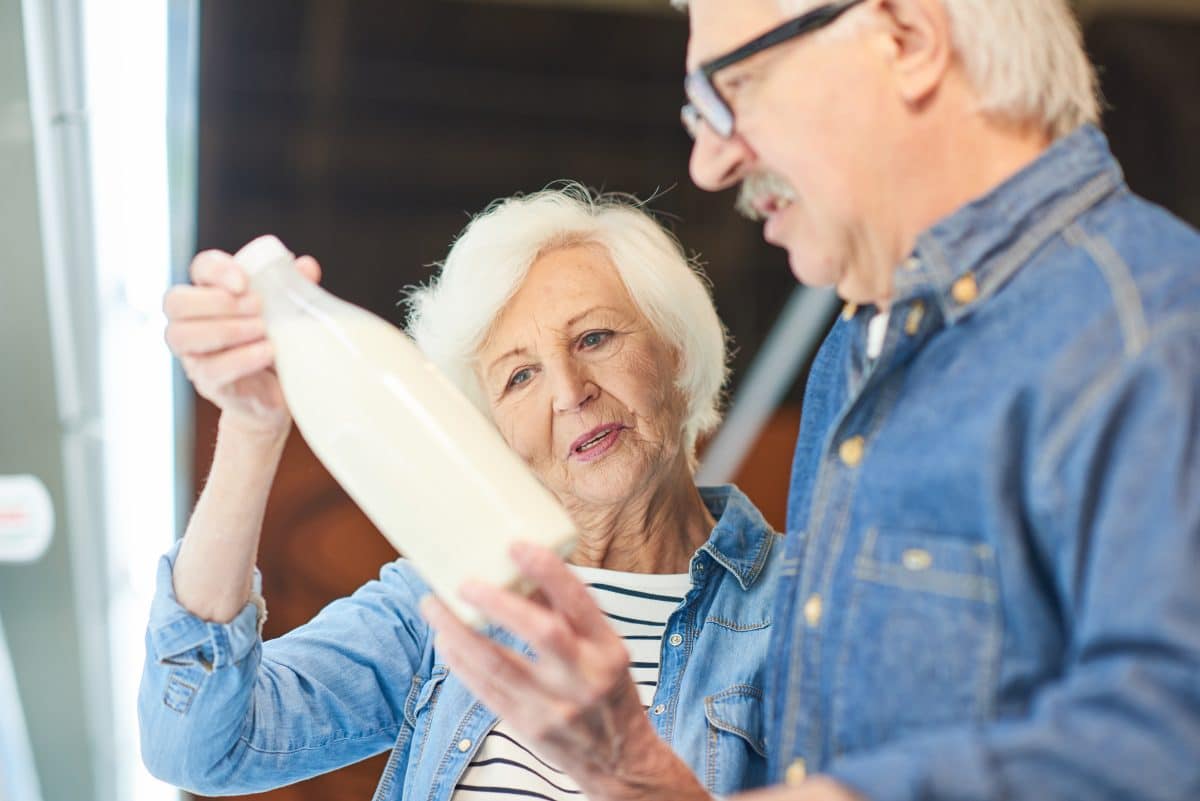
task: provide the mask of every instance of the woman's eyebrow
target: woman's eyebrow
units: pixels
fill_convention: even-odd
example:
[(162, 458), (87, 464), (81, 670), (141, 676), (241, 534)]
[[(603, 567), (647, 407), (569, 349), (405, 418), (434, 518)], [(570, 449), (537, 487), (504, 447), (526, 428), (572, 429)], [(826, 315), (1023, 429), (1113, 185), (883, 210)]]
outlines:
[(594, 313), (600, 311), (605, 311), (618, 313), (618, 310), (606, 306), (598, 305), (590, 308), (570, 318), (565, 324), (564, 328), (570, 328), (585, 318)]
[(526, 347), (519, 346), (501, 355), (491, 362), (487, 369), (489, 373), (493, 371), (497, 365), (506, 360), (515, 356), (527, 355), (529, 351)]

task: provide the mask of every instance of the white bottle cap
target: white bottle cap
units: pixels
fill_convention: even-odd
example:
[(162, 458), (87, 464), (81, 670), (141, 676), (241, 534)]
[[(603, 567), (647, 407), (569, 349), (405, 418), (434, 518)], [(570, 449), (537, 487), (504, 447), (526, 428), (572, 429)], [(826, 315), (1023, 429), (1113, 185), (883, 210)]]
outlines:
[(234, 260), (245, 270), (248, 275), (254, 275), (268, 265), (281, 261), (291, 262), (295, 260), (294, 254), (288, 250), (278, 238), (272, 235), (264, 235), (253, 240), (238, 251), (234, 256)]

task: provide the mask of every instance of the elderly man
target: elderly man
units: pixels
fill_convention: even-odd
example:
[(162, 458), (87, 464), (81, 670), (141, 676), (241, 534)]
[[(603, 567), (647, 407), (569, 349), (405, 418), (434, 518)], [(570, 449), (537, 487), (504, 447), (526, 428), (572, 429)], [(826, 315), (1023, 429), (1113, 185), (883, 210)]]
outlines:
[(857, 0), (821, 6), (801, 0), (692, 0), (685, 122), (695, 139), (690, 172), (698, 185), (711, 191), (742, 184), (742, 206), (765, 220), (764, 237), (787, 250), (793, 272), (804, 283), (835, 286), (848, 305), (818, 356), (809, 380), (791, 487), (786, 562), (773, 617), (773, 664), (779, 666), (766, 717), (772, 780), (796, 786), (779, 799), (833, 796), (804, 777), (820, 773), (868, 799), (1188, 799), (1200, 797), (1200, 236), (1171, 216), (1130, 193), (1099, 129), (1095, 80), (1064, 0)]
[[(788, 251), (792, 270), (804, 283), (833, 286), (848, 303), (811, 369), (794, 466), (785, 557), (771, 624), (774, 679), (765, 693), (764, 738), (772, 784), (757, 801), (866, 798), (874, 801), (1146, 799), (1200, 799), (1200, 235), (1130, 193), (1100, 131), (1094, 76), (1065, 0), (861, 0), (818, 6), (804, 0), (691, 0), (685, 123), (694, 137), (691, 176), (705, 190), (742, 185), (741, 208), (765, 221), (764, 236)], [(703, 799), (703, 789), (647, 734), (608, 744), (597, 742), (611, 688), (590, 684), (583, 665), (561, 699), (567, 712), (531, 737), (577, 744), (568, 768), (591, 774), (620, 763), (606, 798)], [(560, 623), (547, 628), (571, 649), (579, 610), (559, 608)], [(534, 578), (549, 588), (569, 581), (547, 555)], [(530, 611), (529, 634), (549, 624)]]

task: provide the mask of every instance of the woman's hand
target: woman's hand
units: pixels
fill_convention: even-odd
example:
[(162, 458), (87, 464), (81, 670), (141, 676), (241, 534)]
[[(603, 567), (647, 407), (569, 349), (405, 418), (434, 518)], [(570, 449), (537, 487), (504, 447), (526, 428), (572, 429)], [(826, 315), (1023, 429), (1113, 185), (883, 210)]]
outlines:
[(645, 715), (629, 670), (629, 653), (588, 593), (586, 588), (549, 549), (519, 544), (510, 552), (520, 571), (542, 590), (536, 600), (478, 583), (465, 584), (459, 594), (493, 621), (530, 644), (537, 656), (533, 662), (463, 625), (445, 606), (430, 595), (422, 602), (422, 611), (438, 634), (434, 645), (463, 683), (522, 737), (528, 745), (575, 779), (592, 801), (607, 799), (710, 799), (685, 764), (659, 738)]
[[(191, 284), (172, 287), (164, 296), (163, 308), (167, 319), (165, 339), (173, 354), (180, 359), (185, 372), (199, 394), (222, 409), (222, 426), (233, 426), (248, 432), (276, 436), (288, 430), (291, 418), (274, 371), (274, 352), (267, 338), (260, 297), (250, 290), (246, 275), (229, 254), (215, 250), (199, 253), (190, 265)], [(320, 279), (320, 266), (312, 257), (302, 257), (295, 263), (299, 272), (314, 283)]]

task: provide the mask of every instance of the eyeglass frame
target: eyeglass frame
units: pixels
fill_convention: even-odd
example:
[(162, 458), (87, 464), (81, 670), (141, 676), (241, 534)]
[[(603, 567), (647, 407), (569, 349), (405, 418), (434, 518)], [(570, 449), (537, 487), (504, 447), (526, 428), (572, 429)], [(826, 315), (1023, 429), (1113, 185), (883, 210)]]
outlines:
[(722, 97), (711, 79), (716, 72), (775, 46), (828, 26), (849, 10), (866, 0), (846, 0), (823, 5), (788, 20), (729, 52), (721, 56), (703, 63), (685, 76), (684, 88), (688, 101), (680, 110), (681, 121), (689, 136), (694, 139), (700, 122), (705, 122), (720, 138), (727, 139), (733, 135), (734, 121), (733, 111), (728, 102)]

